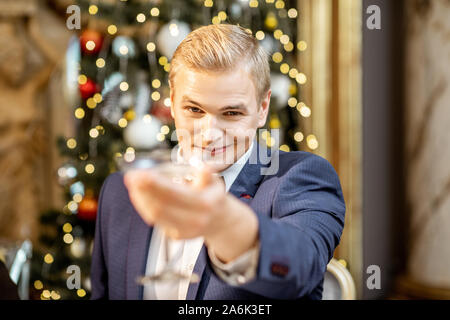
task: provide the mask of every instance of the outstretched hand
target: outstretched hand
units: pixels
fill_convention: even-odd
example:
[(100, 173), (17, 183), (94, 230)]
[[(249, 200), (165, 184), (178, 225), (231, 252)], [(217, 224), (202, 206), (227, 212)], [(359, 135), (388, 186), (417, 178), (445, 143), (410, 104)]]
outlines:
[(152, 225), (158, 224), (166, 233), (170, 237), (174, 239), (186, 239), (200, 237), (204, 237), (206, 244), (210, 250), (214, 249), (216, 256), (225, 262), (232, 260), (253, 246), (256, 241), (258, 230), (258, 224), (256, 216), (250, 208), (230, 194), (226, 193), (224, 182), (205, 165), (193, 181), (191, 186), (174, 183), (166, 176), (160, 173), (157, 169), (135, 170), (125, 173), (124, 182), (128, 190), (130, 201), (145, 223)]

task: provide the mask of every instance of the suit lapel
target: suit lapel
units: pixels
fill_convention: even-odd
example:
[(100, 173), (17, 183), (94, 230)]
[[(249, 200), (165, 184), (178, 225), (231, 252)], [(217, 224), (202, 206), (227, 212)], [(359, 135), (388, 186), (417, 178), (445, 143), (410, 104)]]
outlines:
[(249, 158), (236, 179), (230, 188), (229, 192), (242, 201), (248, 203), (254, 196), (263, 177), (261, 170), (264, 166), (261, 162), (259, 156), (259, 152), (260, 146), (255, 140), (254, 142), (255, 144), (252, 150), (251, 154)]
[(145, 224), (138, 214), (133, 210), (130, 226), (127, 260), (126, 265), (126, 299), (137, 300), (143, 298), (143, 286), (137, 284), (136, 279), (139, 276), (144, 275), (146, 266), (150, 241), (153, 228), (152, 228)]
[(207, 251), (205, 245), (203, 245), (196, 262), (193, 272), (194, 273), (198, 275), (200, 279), (200, 281), (196, 283), (191, 283), (188, 288), (187, 297), (186, 295), (186, 300), (195, 300), (196, 298), (197, 293), (202, 282), (203, 276), (207, 262)]

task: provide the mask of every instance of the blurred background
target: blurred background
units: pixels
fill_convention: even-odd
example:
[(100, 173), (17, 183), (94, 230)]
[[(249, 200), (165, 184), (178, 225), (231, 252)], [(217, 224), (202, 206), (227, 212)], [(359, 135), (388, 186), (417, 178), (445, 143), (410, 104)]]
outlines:
[[(171, 57), (177, 46), (189, 32), (203, 25), (225, 23), (239, 24), (253, 33), (270, 55), (272, 88), (273, 94), (266, 129), (259, 137), (260, 142), (287, 151), (301, 150), (315, 153), (329, 160), (339, 174), (347, 206), (346, 227), (334, 258), (352, 274), (358, 299), (450, 299), (450, 166), (450, 130), (450, 3), (446, 0), (54, 0), (1, 0), (0, 8), (0, 258), (8, 268), (10, 277), (18, 285), (20, 298), (40, 300), (88, 299), (90, 295), (89, 271), (99, 191), (105, 178), (116, 169), (116, 158), (132, 159), (137, 151), (148, 149), (154, 141), (173, 147), (168, 80)], [(68, 266), (80, 267), (80, 289), (68, 289)], [(280, 137), (271, 136), (270, 129), (280, 129)], [(380, 271), (374, 283), (373, 270)]]

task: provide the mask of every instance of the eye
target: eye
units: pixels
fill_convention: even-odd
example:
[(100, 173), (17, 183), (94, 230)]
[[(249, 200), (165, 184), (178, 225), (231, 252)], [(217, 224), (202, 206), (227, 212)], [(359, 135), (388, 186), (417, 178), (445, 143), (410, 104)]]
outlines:
[(199, 114), (204, 112), (199, 108), (197, 107), (186, 107), (185, 109), (190, 112), (192, 113), (196, 113)]
[(232, 111), (228, 111), (223, 114), (226, 116), (238, 116), (243, 114), (240, 112)]

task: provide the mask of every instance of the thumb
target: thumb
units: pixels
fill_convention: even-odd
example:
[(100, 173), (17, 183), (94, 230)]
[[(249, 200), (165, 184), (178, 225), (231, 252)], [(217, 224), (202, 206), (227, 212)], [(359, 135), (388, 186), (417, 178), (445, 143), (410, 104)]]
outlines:
[(195, 188), (199, 189), (203, 189), (210, 185), (212, 183), (213, 179), (213, 170), (205, 164), (199, 171), (197, 180), (195, 179), (193, 184)]

